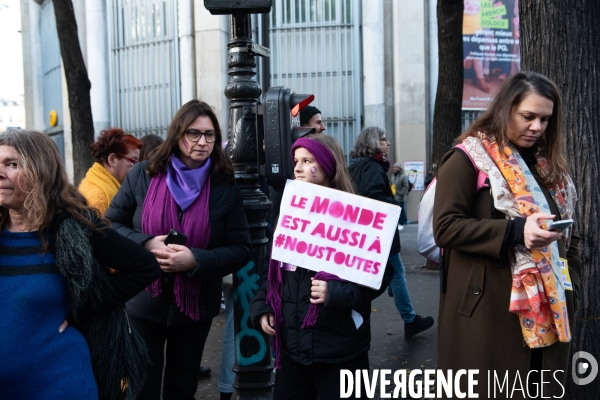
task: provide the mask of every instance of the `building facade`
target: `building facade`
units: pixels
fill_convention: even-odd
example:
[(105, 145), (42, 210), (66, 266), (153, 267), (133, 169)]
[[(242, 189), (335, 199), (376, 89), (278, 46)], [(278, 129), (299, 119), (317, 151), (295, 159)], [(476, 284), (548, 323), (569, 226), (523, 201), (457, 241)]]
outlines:
[(11, 128), (23, 128), (25, 125), (25, 118), (23, 100), (9, 100), (0, 98), (0, 132), (4, 131)]
[[(321, 110), (327, 129), (342, 145), (347, 157), (362, 127), (375, 125), (384, 127), (392, 144), (390, 158), (392, 162), (414, 162), (423, 164), (426, 172), (430, 162), (433, 108), (437, 83), (437, 41), (436, 2), (432, 0), (274, 0), (270, 14), (252, 16), (255, 41), (270, 48), (272, 57), (258, 61), (257, 78), (264, 90), (271, 86), (288, 86), (298, 92), (315, 94), (314, 104)], [(224, 130), (228, 124), (228, 101), (223, 92), (228, 81), (227, 66), (229, 27), (229, 16), (213, 16), (204, 8), (203, 0), (72, 0), (77, 19), (79, 39), (92, 86), (91, 97), (95, 134), (108, 127), (117, 126), (138, 137), (151, 133), (165, 135), (171, 119), (178, 108), (192, 98), (202, 99), (214, 107)], [(74, 155), (72, 151), (66, 87), (51, 0), (20, 0), (24, 57), (26, 127), (45, 131), (53, 137), (63, 152), (68, 170), (72, 173)], [(416, 219), (416, 207), (424, 191), (415, 190), (409, 195), (408, 210), (409, 219)], [(57, 116), (52, 126), (49, 116), (52, 111)]]

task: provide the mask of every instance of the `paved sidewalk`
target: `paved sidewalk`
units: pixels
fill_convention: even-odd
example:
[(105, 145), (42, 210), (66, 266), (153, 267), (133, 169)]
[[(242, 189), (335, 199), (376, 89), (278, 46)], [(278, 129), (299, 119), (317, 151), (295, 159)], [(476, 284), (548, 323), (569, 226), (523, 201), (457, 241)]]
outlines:
[[(400, 369), (415, 369), (436, 368), (437, 348), (437, 321), (439, 294), (439, 273), (435, 271), (427, 271), (422, 268), (425, 264), (425, 260), (416, 250), (416, 243), (417, 225), (411, 224), (401, 231), (402, 257), (407, 273), (407, 281), (414, 309), (419, 314), (424, 316), (428, 315), (433, 316), (436, 322), (431, 329), (407, 341), (404, 337), (404, 325), (391, 297), (385, 292), (372, 303), (372, 314), (371, 318), (372, 334), (372, 342), (369, 354), (371, 369), (390, 369), (394, 371)], [(219, 393), (217, 387), (221, 347), (224, 325), (224, 312), (222, 311), (213, 321), (210, 333), (205, 347), (202, 365), (213, 369), (210, 377), (200, 378), (196, 399), (219, 399)], [(375, 399), (379, 399), (379, 389), (377, 389)]]

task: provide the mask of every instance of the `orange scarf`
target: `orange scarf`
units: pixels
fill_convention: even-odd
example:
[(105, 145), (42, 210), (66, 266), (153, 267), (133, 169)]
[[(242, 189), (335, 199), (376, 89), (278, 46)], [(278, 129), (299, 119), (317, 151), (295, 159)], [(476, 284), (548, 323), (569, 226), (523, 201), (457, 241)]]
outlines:
[[(509, 311), (518, 314), (524, 339), (530, 348), (549, 346), (557, 340), (568, 343), (571, 339), (565, 292), (562, 283), (557, 244), (553, 243), (544, 250), (530, 250), (522, 246), (517, 246), (511, 259), (513, 279)], [(494, 207), (511, 218), (518, 216), (525, 218), (537, 212), (550, 212), (549, 207), (534, 177), (518, 153), (508, 146), (502, 152), (496, 142), (481, 134), (480, 138), (470, 137), (463, 142), (479, 169), (488, 175), (494, 199)], [(548, 188), (559, 209), (562, 219), (572, 218), (576, 200), (576, 193), (569, 175), (553, 188)], [(535, 153), (537, 169), (542, 176), (547, 176), (549, 169), (543, 150), (539, 150)], [(570, 237), (570, 230), (565, 232), (565, 244), (568, 249)], [(542, 229), (547, 224), (542, 220)]]

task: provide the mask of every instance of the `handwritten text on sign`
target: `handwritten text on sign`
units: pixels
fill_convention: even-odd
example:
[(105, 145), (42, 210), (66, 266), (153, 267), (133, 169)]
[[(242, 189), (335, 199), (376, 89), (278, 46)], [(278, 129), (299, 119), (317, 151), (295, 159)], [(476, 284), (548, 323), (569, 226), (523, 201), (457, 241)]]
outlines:
[(275, 231), (272, 255), (274, 259), (311, 270), (329, 272), (349, 281), (379, 290), (400, 213), (400, 207), (382, 202), (317, 185), (295, 180), (287, 180), (282, 199), (278, 224)]

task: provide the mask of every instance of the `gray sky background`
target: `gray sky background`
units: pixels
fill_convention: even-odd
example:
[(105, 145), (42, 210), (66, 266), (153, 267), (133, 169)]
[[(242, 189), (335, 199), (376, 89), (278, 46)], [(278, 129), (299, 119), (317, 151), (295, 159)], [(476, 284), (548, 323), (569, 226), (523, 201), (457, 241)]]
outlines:
[(9, 100), (21, 100), (24, 93), (23, 82), (22, 46), (20, 30), (21, 26), (20, 8), (20, 4), (19, 0), (0, 0), (0, 53), (2, 56), (0, 60), (0, 97)]

